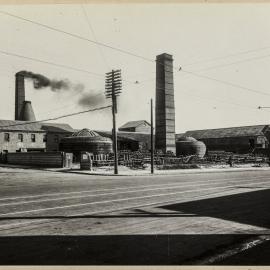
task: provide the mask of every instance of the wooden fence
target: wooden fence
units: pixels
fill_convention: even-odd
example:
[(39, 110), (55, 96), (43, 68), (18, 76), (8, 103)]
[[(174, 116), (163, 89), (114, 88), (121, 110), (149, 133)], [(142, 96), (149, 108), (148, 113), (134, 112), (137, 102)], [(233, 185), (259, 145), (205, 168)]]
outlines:
[(8, 164), (21, 165), (26, 165), (44, 167), (53, 167), (57, 168), (62, 167), (70, 167), (72, 164), (72, 154), (68, 154), (61, 152), (20, 152), (16, 153), (7, 153), (6, 156), (6, 163)]

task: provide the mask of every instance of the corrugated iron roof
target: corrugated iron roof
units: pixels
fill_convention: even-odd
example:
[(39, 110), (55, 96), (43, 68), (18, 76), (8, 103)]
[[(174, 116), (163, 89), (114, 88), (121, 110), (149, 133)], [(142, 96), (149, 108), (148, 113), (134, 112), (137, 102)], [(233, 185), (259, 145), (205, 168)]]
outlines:
[(68, 124), (56, 123), (41, 123), (43, 122), (37, 123), (28, 123), (27, 121), (7, 120), (0, 120), (0, 131), (25, 131), (46, 132), (44, 131), (53, 132), (74, 132), (73, 128), (69, 125)]
[(149, 125), (150, 127), (150, 124), (145, 120), (140, 120), (136, 121), (130, 121), (121, 126), (119, 129), (128, 128), (132, 128), (137, 127), (142, 124), (146, 124), (145, 123)]
[(232, 137), (253, 136), (255, 136), (264, 135), (263, 130), (269, 126), (267, 125), (256, 125), (254, 126), (233, 127), (227, 128), (211, 129), (199, 130), (187, 131), (184, 135), (184, 136), (193, 137), (197, 139), (217, 138)]
[[(117, 137), (120, 139), (125, 139), (133, 141), (141, 142), (145, 142), (149, 140), (150, 140), (151, 136), (149, 133), (133, 132), (128, 132), (118, 131), (117, 133)], [(112, 136), (112, 132), (108, 131), (99, 131), (95, 130), (96, 132), (102, 136), (109, 137), (111, 138)]]
[(73, 133), (74, 131), (74, 130), (69, 124), (63, 123), (41, 123), (41, 129), (51, 132), (68, 132)]

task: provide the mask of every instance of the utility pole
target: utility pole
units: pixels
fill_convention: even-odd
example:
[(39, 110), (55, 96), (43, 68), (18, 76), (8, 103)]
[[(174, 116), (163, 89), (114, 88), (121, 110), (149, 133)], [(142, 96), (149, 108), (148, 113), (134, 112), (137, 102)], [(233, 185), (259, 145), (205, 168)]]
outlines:
[(154, 172), (154, 146), (153, 131), (153, 101), (151, 98), (151, 174), (155, 173)]
[(106, 79), (105, 84), (106, 94), (105, 92), (106, 98), (111, 98), (112, 100), (112, 108), (113, 126), (112, 135), (113, 141), (114, 161), (114, 174), (118, 174), (118, 163), (117, 142), (117, 136), (116, 123), (117, 103), (117, 96), (121, 93), (122, 87), (121, 70), (113, 70), (110, 72), (106, 73)]

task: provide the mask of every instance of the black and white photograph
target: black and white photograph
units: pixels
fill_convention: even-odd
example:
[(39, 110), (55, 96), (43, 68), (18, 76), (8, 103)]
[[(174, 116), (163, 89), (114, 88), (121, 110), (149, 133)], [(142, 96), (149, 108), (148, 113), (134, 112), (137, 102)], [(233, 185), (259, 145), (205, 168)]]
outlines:
[(270, 6), (268, 2), (166, 1), (85, 1), (68, 2), (0, 2), (0, 266), (87, 266), (92, 267), (113, 266), (153, 266), (210, 266), (243, 266), (247, 269), (270, 265), (270, 33)]

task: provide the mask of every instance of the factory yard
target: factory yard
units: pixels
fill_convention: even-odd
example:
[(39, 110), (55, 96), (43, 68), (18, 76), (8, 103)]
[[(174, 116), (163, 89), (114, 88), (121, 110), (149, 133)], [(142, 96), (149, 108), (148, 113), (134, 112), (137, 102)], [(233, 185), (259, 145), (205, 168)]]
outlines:
[[(0, 209), (0, 264), (19, 265), (25, 264), (36, 265), (142, 265), (237, 264), (251, 264), (256, 265), (269, 264), (268, 248), (270, 216), (268, 209), (270, 198), (270, 169), (259, 169), (252, 171), (241, 171), (199, 172), (166, 175), (116, 176), (88, 175), (41, 170), (0, 167), (1, 190)], [(261, 249), (263, 252), (254, 252)]]

